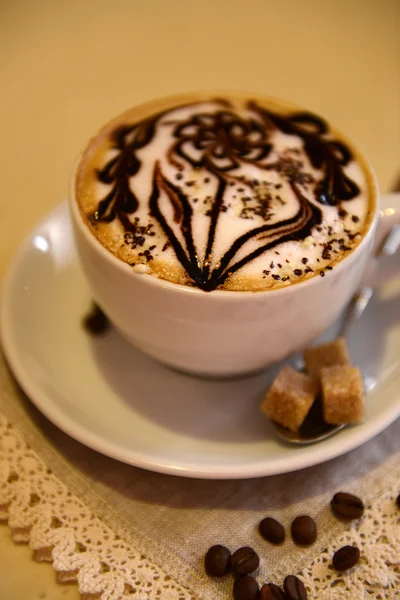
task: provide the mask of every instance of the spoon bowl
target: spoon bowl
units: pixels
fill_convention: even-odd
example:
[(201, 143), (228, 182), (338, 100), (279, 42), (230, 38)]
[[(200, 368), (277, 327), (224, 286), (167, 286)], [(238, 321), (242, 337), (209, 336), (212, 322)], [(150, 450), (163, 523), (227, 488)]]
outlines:
[(320, 442), (334, 435), (347, 426), (346, 424), (340, 425), (329, 425), (325, 424), (325, 430), (321, 430), (320, 433), (310, 433), (309, 436), (301, 431), (293, 432), (283, 427), (277, 423), (274, 423), (276, 433), (278, 437), (284, 441), (294, 445), (309, 445)]

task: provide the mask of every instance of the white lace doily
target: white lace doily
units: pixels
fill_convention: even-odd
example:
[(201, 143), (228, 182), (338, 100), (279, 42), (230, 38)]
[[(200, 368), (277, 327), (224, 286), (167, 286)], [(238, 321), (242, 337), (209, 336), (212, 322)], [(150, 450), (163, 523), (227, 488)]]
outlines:
[(51, 561), (61, 581), (77, 581), (81, 593), (88, 598), (99, 598), (106, 600), (134, 599), (139, 600), (159, 599), (190, 600), (195, 596), (174, 581), (164, 572), (149, 561), (136, 549), (128, 545), (98, 518), (56, 477), (27, 445), (19, 434), (4, 417), (0, 414), (0, 520), (8, 520), (14, 541), (29, 543), (38, 561)]
[[(398, 600), (400, 596), (400, 511), (395, 502), (397, 494), (397, 489), (388, 489), (374, 502), (373, 506), (367, 508), (363, 517), (360, 521), (352, 525), (350, 529), (321, 554), (302, 572), (301, 576), (305, 584), (312, 592), (310, 596), (319, 600)], [(345, 545), (353, 545), (358, 547), (361, 552), (360, 560), (356, 567), (344, 574), (339, 574), (332, 568), (332, 557), (334, 552)]]
[[(86, 507), (51, 471), (4, 417), (0, 414), (0, 519), (7, 520), (15, 541), (29, 543), (37, 560), (51, 561), (61, 581), (77, 581), (81, 592), (85, 599), (119, 600), (129, 598), (137, 600), (163, 599), (186, 600), (203, 597), (201, 591), (192, 591), (182, 586), (159, 567), (118, 536)], [(353, 524), (299, 574), (309, 591), (309, 598), (321, 600), (395, 600), (400, 597), (400, 511), (395, 502), (398, 492), (397, 483), (379, 496), (360, 521)], [(330, 564), (335, 550), (347, 544), (355, 544), (361, 551), (361, 559), (357, 566), (345, 574), (337, 574)]]

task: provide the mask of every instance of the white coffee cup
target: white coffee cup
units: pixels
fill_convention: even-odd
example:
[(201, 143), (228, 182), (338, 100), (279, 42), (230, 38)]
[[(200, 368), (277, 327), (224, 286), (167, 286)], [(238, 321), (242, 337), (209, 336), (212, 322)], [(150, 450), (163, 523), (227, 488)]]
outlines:
[(262, 369), (304, 348), (331, 325), (357, 289), (373, 253), (374, 239), (381, 240), (385, 233), (394, 223), (400, 221), (400, 195), (382, 197), (382, 211), (377, 205), (374, 209), (375, 215), (371, 226), (358, 246), (325, 277), (316, 276), (294, 285), (262, 292), (216, 290), (208, 293), (198, 289), (161, 280), (150, 274), (136, 274), (129, 265), (117, 258), (97, 241), (82, 218), (75, 199), (75, 178), (73, 174), (69, 198), (70, 208), (78, 252), (95, 300), (123, 336), (144, 352), (161, 362), (174, 368), (205, 376), (237, 376)]

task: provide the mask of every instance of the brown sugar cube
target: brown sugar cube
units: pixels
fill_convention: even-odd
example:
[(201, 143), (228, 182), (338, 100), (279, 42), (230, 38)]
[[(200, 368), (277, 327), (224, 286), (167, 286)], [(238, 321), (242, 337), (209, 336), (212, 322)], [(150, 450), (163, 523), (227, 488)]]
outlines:
[(337, 365), (350, 365), (351, 361), (345, 340), (342, 338), (338, 338), (337, 340), (304, 350), (304, 357), (306, 368), (309, 374), (316, 379), (319, 379), (321, 369), (325, 367), (329, 367)]
[(284, 366), (273, 382), (262, 404), (261, 409), (269, 418), (294, 432), (298, 431), (311, 407), (315, 399), (317, 391), (317, 387), (312, 378), (307, 375), (298, 372), (289, 366)]
[(329, 424), (333, 424), (337, 425), (349, 423), (358, 423), (364, 420), (364, 388), (362, 376), (360, 370), (356, 367), (347, 365), (339, 366), (326, 367), (321, 370), (321, 378), (323, 401), (324, 420)]

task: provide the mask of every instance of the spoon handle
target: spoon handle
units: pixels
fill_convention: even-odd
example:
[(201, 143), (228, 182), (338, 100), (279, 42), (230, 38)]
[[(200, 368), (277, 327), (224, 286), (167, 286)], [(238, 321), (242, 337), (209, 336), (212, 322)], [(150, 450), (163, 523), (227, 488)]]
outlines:
[(339, 331), (339, 336), (341, 337), (346, 335), (352, 323), (359, 319), (362, 315), (367, 307), (371, 298), (372, 298), (373, 292), (372, 287), (363, 287), (359, 292), (354, 295), (348, 306), (343, 322)]
[[(345, 336), (349, 329), (352, 323), (360, 318), (366, 309), (373, 294), (373, 288), (369, 286), (365, 286), (358, 291), (352, 299), (349, 305), (339, 333), (340, 336)], [(396, 253), (399, 245), (400, 235), (400, 226), (395, 225), (386, 237), (384, 241), (375, 256), (375, 260), (386, 256), (390, 256)]]

